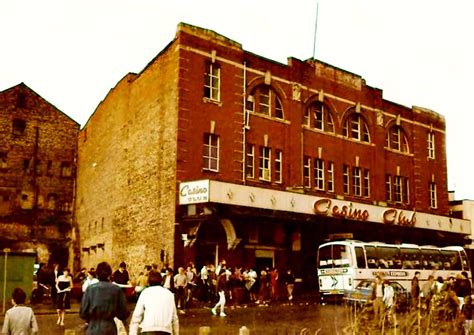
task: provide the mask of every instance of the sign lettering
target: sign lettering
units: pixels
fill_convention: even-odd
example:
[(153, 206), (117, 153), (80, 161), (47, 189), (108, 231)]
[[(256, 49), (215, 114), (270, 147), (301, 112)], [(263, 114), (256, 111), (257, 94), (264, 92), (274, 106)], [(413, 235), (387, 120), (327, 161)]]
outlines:
[(409, 217), (405, 216), (404, 212), (401, 210), (391, 209), (387, 209), (383, 214), (383, 221), (385, 224), (396, 225), (412, 227), (414, 227), (416, 222), (416, 212), (412, 212), (412, 213)]
[(316, 201), (313, 206), (315, 214), (321, 215), (337, 217), (356, 220), (361, 221), (367, 221), (369, 217), (369, 211), (365, 210), (353, 208), (353, 204), (349, 203), (348, 205), (344, 205), (340, 207), (336, 205), (332, 205), (331, 199), (324, 198)]

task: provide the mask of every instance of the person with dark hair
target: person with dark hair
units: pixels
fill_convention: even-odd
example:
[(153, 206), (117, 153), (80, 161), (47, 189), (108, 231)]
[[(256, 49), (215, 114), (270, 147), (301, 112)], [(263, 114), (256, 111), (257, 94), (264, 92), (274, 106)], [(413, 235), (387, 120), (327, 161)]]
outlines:
[(80, 308), (80, 317), (85, 320), (88, 324), (86, 335), (117, 335), (117, 327), (114, 318), (125, 321), (129, 314), (126, 303), (126, 299), (124, 294), (120, 287), (109, 282), (112, 271), (110, 265), (106, 262), (100, 262), (96, 268), (96, 272), (99, 282), (88, 287), (83, 296)]
[(87, 276), (82, 286), (82, 292), (84, 293), (88, 287), (94, 284), (99, 282), (99, 280), (97, 279), (95, 270), (92, 268), (87, 272)]
[(126, 268), (127, 267), (125, 262), (121, 262), (119, 265), (119, 269), (116, 270), (113, 274), (113, 282), (114, 282), (121, 285), (128, 285), (129, 283), (130, 277), (129, 279), (129, 274)]
[(58, 316), (57, 324), (63, 326), (64, 324), (65, 310), (70, 310), (70, 293), (72, 289), (73, 285), (73, 281), (72, 277), (68, 268), (65, 268), (62, 274), (57, 278), (56, 285), (57, 294), (56, 303), (56, 308)]
[[(174, 295), (170, 290), (160, 286), (162, 281), (162, 277), (160, 273), (151, 271), (148, 278), (149, 286), (142, 291), (138, 299), (130, 322), (129, 335), (145, 334), (162, 335), (179, 335), (179, 321), (175, 302)], [(137, 331), (141, 329), (140, 333)]]
[(25, 306), (24, 305), (26, 298), (26, 294), (23, 289), (19, 288), (15, 288), (12, 294), (12, 301), (13, 307), (6, 311), (6, 312), (2, 329), (2, 334), (14, 335), (17, 334), (38, 334), (38, 326), (37, 321), (32, 308)]
[(420, 289), (419, 280), (420, 276), (420, 272), (418, 271), (416, 271), (411, 281), (411, 292), (412, 306), (413, 308), (417, 308), (419, 307)]

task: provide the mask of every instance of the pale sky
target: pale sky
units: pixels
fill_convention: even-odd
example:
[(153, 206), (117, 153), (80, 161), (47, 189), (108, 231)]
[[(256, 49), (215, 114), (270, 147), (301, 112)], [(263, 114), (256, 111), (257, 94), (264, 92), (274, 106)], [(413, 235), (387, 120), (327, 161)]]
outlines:
[(382, 89), (385, 99), (410, 107), (414, 105), (428, 108), (445, 116), (447, 128), (448, 188), (455, 192), (456, 199), (474, 199), (474, 151), (470, 146), (473, 142), (474, 109), (471, 100), (474, 93), (474, 1), (468, 0), (272, 0), (90, 0), (76, 1), (60, 0), (0, 0), (0, 91), (23, 82), (83, 126), (110, 89), (128, 72), (140, 72), (174, 37), (178, 23), (183, 22), (213, 30), (242, 44), (245, 50), (286, 64), (288, 56), (304, 60), (312, 57), (317, 1), (319, 5), (315, 58), (362, 76), (368, 85)]

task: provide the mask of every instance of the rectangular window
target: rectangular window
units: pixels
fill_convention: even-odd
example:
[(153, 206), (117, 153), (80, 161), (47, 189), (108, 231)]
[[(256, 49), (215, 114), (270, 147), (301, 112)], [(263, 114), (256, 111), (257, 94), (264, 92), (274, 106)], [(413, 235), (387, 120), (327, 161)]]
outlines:
[(311, 187), (311, 172), (310, 174), (311, 168), (311, 158), (307, 156), (304, 156), (303, 160), (303, 179), (304, 187), (309, 188)]
[(270, 164), (271, 160), (271, 149), (268, 147), (260, 147), (259, 174), (259, 178), (262, 180), (266, 181), (270, 181), (271, 179), (271, 168)]
[(72, 173), (71, 164), (68, 162), (62, 162), (61, 165), (61, 177), (71, 177)]
[(387, 174), (386, 177), (386, 200), (388, 201), (392, 201), (392, 180), (391, 175)]
[(321, 105), (319, 105), (314, 108), (315, 124), (315, 128), (318, 129), (323, 130), (323, 121), (324, 123), (323, 116), (323, 109)]
[(276, 150), (275, 153), (275, 182), (277, 183), (281, 183), (282, 181), (282, 151), (280, 150)]
[(364, 173), (363, 188), (363, 196), (366, 197), (370, 197), (370, 171), (366, 169), (364, 169)]
[(408, 204), (410, 203), (410, 193), (409, 182), (409, 178), (405, 177), (404, 179), (403, 177), (403, 186), (402, 184), (403, 189), (403, 193), (402, 197), (403, 203)]
[(246, 106), (246, 110), (250, 112), (254, 112), (254, 97), (251, 95), (249, 95), (248, 99), (247, 97)]
[(212, 134), (204, 134), (203, 158), (203, 170), (218, 172), (219, 170), (219, 136)]
[(260, 90), (259, 103), (259, 112), (266, 115), (270, 116), (270, 109), (271, 111), (270, 104), (270, 90), (267, 88), (262, 88), (261, 92)]
[(21, 119), (13, 119), (12, 124), (12, 133), (15, 135), (24, 135), (26, 127), (26, 121)]
[(350, 179), (349, 181), (350, 175), (349, 166), (347, 165), (343, 165), (343, 190), (344, 194), (349, 194), (350, 192)]
[(220, 101), (220, 67), (215, 64), (209, 64), (208, 71), (205, 75), (205, 80), (204, 95), (205, 97), (215, 101)]
[(52, 176), (53, 174), (52, 167), (53, 169), (53, 162), (50, 160), (47, 161), (46, 171), (46, 175), (48, 176)]
[(432, 182), (429, 184), (430, 202), (430, 207), (434, 209), (438, 208), (437, 207), (437, 190), (436, 183)]
[(7, 153), (5, 152), (0, 152), (0, 169), (2, 169), (4, 170), (8, 168)]
[(360, 196), (362, 195), (361, 191), (362, 179), (362, 169), (359, 167), (353, 167), (352, 172), (353, 192), (355, 196)]
[(42, 170), (43, 170), (42, 166), (42, 162), (40, 160), (36, 160), (35, 163), (35, 167), (36, 175), (41, 176), (42, 174)]
[(314, 178), (315, 188), (318, 190), (324, 190), (324, 186), (325, 182), (324, 177), (324, 161), (321, 159), (315, 159), (314, 162)]
[(359, 118), (354, 116), (355, 117), (351, 117), (350, 122), (350, 124), (351, 138), (360, 140), (361, 136), (360, 135), (360, 120)]
[(428, 158), (431, 159), (435, 159), (435, 135), (433, 132), (429, 132), (428, 135)]
[(327, 191), (330, 192), (334, 192), (334, 163), (332, 162), (328, 162), (327, 173)]
[(255, 160), (254, 162), (255, 156), (255, 154), (254, 149), (255, 151), (254, 145), (250, 144), (247, 144), (246, 149), (246, 177), (249, 178), (253, 178), (255, 177), (254, 172)]
[(400, 176), (395, 176), (394, 179), (394, 201), (397, 202), (402, 202), (402, 177)]
[(23, 162), (23, 169), (24, 173), (29, 173), (30, 171), (30, 160), (28, 159), (24, 159)]

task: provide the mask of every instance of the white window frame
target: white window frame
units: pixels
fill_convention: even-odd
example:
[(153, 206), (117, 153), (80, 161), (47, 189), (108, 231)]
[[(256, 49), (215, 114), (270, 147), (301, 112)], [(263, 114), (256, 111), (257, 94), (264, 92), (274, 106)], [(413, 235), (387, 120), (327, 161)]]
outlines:
[(311, 128), (311, 115), (312, 107), (308, 107), (305, 112), (303, 120), (303, 125), (308, 127)]
[(428, 158), (431, 159), (435, 159), (435, 136), (434, 132), (428, 132), (428, 138), (427, 136), (428, 146)]
[(368, 129), (368, 126), (364, 119), (357, 113), (352, 113), (354, 114), (349, 115), (345, 122), (343, 129), (343, 135), (348, 138), (362, 142), (366, 143), (370, 143), (370, 133)]
[(275, 149), (275, 182), (278, 183), (282, 183), (283, 179), (283, 155), (282, 151), (277, 149), (276, 151)]
[(368, 196), (369, 198), (371, 193), (370, 186), (370, 170), (366, 169), (364, 169), (363, 172), (363, 196), (368, 198)]
[[(217, 172), (219, 171), (219, 163), (220, 159), (219, 158), (220, 154), (219, 150), (220, 144), (220, 136), (213, 134), (207, 134), (206, 139), (207, 140), (204, 144), (203, 149), (203, 170)], [(215, 168), (213, 163), (211, 162), (215, 162)], [(215, 152), (215, 154), (212, 153)]]
[(360, 197), (362, 194), (362, 169), (359, 167), (353, 167), (352, 170), (352, 178), (353, 194)]
[(312, 161), (311, 157), (307, 156), (304, 156), (303, 161), (303, 184), (305, 188), (311, 188), (311, 161)]
[(402, 185), (404, 192), (402, 196), (402, 199), (403, 203), (408, 204), (410, 203), (410, 195), (409, 178), (407, 177), (406, 176), (403, 180), (403, 185)]
[(437, 209), (438, 205), (437, 198), (437, 186), (435, 182), (430, 182), (429, 186), (430, 202), (430, 208), (435, 209)]
[(398, 203), (402, 203), (403, 201), (403, 177), (399, 176), (394, 176), (393, 188), (394, 190), (394, 201)]
[(259, 179), (265, 181), (271, 181), (271, 149), (272, 148), (264, 146), (260, 147), (259, 168)]
[(332, 162), (328, 162), (327, 173), (327, 191), (330, 192), (334, 192), (334, 163)]
[(314, 162), (314, 179), (315, 189), (318, 190), (324, 190), (325, 185), (324, 166), (324, 160), (320, 159), (315, 159)]
[[(272, 97), (271, 94), (272, 90), (268, 87), (260, 87), (259, 92), (259, 98), (258, 103), (259, 101), (259, 107), (258, 111), (259, 113), (264, 115), (271, 116), (271, 101)], [(262, 102), (262, 97), (266, 97), (268, 99), (268, 103), (266, 103)], [(263, 109), (267, 109), (267, 111), (263, 113)], [(264, 94), (264, 91), (266, 91), (267, 94)]]
[(350, 167), (347, 165), (343, 165), (343, 193), (347, 195), (350, 194)]
[(386, 182), (385, 180), (386, 190), (385, 190), (387, 201), (391, 202), (393, 198), (392, 189), (392, 177), (390, 174), (386, 174)]
[(206, 77), (205, 88), (209, 90), (209, 96), (205, 96), (207, 98), (214, 101), (220, 101), (220, 66), (216, 65), (217, 64), (210, 63), (208, 69), (208, 73), (206, 73)]
[(255, 146), (251, 144), (247, 144), (246, 149), (246, 178), (255, 178)]

